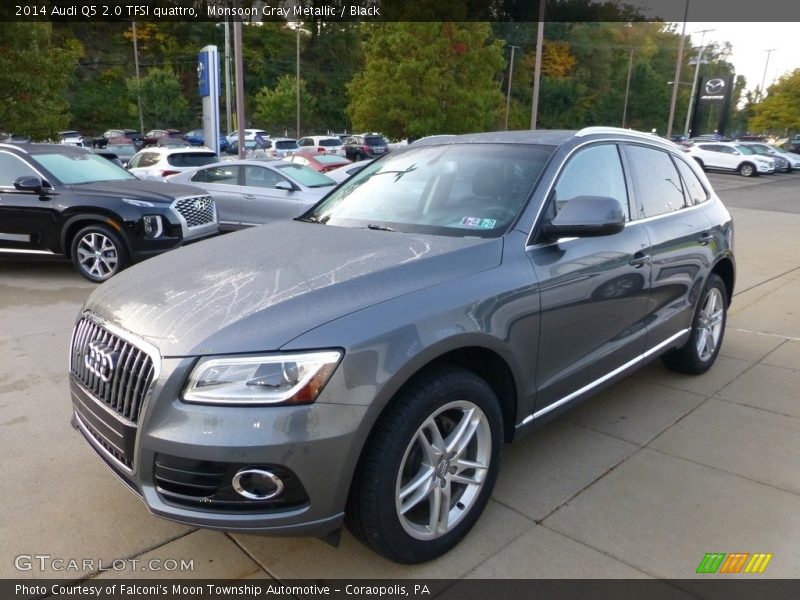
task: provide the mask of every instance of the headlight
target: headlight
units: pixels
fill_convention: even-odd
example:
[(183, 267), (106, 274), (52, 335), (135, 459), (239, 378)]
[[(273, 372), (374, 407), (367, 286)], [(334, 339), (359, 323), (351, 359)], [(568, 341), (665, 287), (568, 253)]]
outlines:
[(161, 215), (145, 215), (143, 219), (145, 235), (146, 239), (154, 239), (161, 236), (163, 232), (163, 223)]
[(231, 405), (304, 404), (314, 402), (333, 373), (343, 354), (335, 349), (329, 351), (226, 358), (203, 358), (195, 367), (183, 392), (183, 400), (189, 402)]

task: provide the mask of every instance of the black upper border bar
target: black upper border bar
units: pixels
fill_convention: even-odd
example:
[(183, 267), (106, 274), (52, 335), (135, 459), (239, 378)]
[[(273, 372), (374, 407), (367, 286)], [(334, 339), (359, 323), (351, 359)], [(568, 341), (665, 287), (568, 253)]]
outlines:
[(426, 0), (3, 0), (0, 7), (0, 21), (100, 22), (123, 21), (161, 22), (171, 21), (221, 22), (226, 19), (246, 21), (297, 21), (360, 22), (435, 21), (535, 22), (539, 20), (539, 1), (545, 1), (545, 20), (555, 22), (643, 21), (692, 22), (800, 22), (800, 2), (795, 0)]

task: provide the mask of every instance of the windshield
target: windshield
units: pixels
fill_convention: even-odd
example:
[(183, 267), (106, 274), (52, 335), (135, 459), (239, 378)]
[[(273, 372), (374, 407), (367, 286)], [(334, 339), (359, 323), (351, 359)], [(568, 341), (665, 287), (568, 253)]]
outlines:
[(63, 184), (81, 184), (94, 182), (136, 179), (134, 175), (104, 158), (94, 154), (63, 154), (54, 153), (50, 154), (39, 154), (35, 155), (36, 160), (47, 170), (51, 173)]
[(520, 211), (554, 149), (551, 145), (454, 144), (438, 146), (411, 147), (370, 165), (329, 195), (321, 204), (304, 215), (301, 219), (334, 226), (383, 229), (442, 235), (492, 237), (503, 234)]
[(335, 181), (313, 169), (306, 166), (293, 163), (287, 163), (273, 166), (281, 171), (285, 175), (307, 187), (312, 188), (317, 188), (331, 186), (335, 185)]

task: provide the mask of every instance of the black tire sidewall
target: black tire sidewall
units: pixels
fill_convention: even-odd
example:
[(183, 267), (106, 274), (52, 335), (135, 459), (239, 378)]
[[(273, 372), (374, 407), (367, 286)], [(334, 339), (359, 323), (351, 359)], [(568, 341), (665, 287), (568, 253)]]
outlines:
[[(381, 539), (376, 549), (389, 558), (406, 563), (417, 563), (431, 560), (443, 554), (456, 545), (469, 531), (481, 515), (488, 501), (498, 475), (503, 446), (502, 416), (497, 399), (488, 384), (480, 378), (468, 371), (460, 369), (448, 370), (446, 381), (435, 387), (427, 385), (420, 386), (421, 393), (407, 395), (410, 403), (399, 428), (394, 431), (390, 442), (384, 450), (382, 465), (376, 497), (378, 520)], [(407, 533), (401, 524), (395, 506), (397, 476), (406, 450), (417, 431), (426, 419), (441, 407), (456, 400), (466, 400), (478, 406), (487, 417), (492, 435), (492, 446), (490, 464), (486, 479), (472, 509), (450, 532), (435, 540), (418, 540)]]
[[(119, 235), (108, 227), (101, 224), (94, 224), (81, 228), (72, 239), (70, 250), (70, 256), (74, 266), (81, 275), (88, 280), (97, 283), (105, 282), (128, 266), (129, 261), (126, 249), (122, 240)], [(99, 233), (107, 237), (114, 244), (117, 254), (117, 266), (113, 273), (107, 277), (103, 278), (96, 277), (87, 272), (79, 262), (77, 249), (81, 239), (90, 233)]]
[[(709, 369), (714, 363), (720, 351), (724, 337), (727, 320), (727, 311), (728, 307), (727, 292), (725, 285), (721, 278), (715, 274), (711, 274), (704, 287), (698, 303), (692, 323), (692, 327), (691, 334), (686, 347), (689, 352), (688, 356), (693, 365), (698, 372), (703, 372)], [(711, 356), (705, 360), (701, 359), (697, 350), (698, 323), (700, 318), (700, 313), (705, 303), (712, 288), (716, 288), (720, 292), (723, 304), (723, 317), (721, 331), (719, 340), (715, 349)]]

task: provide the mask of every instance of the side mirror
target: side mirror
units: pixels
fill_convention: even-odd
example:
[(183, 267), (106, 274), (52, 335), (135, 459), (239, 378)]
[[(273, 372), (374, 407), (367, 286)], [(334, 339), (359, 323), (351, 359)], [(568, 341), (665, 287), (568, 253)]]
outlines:
[(282, 181), (277, 183), (274, 187), (276, 189), (292, 192), (296, 190), (295, 185), (294, 187), (291, 183), (284, 181)]
[(613, 198), (600, 196), (578, 196), (566, 202), (553, 220), (545, 224), (543, 230), (544, 234), (553, 239), (564, 237), (595, 237), (611, 235), (621, 232), (625, 225), (625, 218), (619, 201)]
[(14, 181), (14, 185), (15, 189), (22, 191), (35, 192), (33, 193), (43, 194), (45, 186), (45, 182), (37, 176), (21, 176)]

